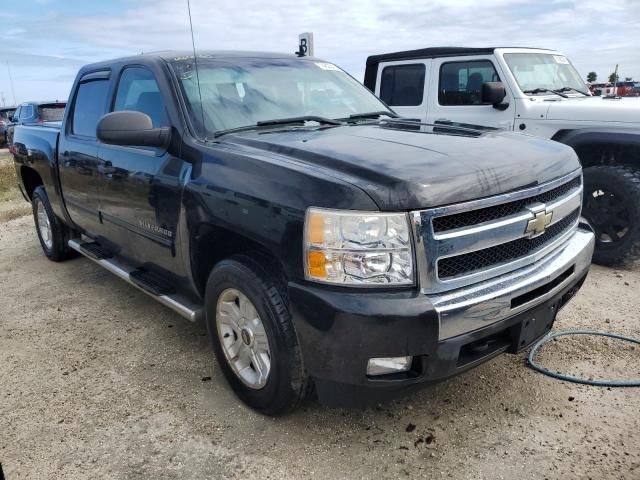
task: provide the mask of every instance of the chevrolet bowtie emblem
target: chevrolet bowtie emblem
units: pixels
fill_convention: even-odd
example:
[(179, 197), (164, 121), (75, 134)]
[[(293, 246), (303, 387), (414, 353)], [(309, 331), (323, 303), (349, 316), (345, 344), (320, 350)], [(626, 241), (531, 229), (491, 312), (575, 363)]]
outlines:
[(546, 229), (550, 224), (553, 216), (553, 212), (547, 212), (545, 204), (536, 204), (526, 208), (534, 215), (534, 218), (528, 221), (525, 231), (531, 239), (545, 233)]

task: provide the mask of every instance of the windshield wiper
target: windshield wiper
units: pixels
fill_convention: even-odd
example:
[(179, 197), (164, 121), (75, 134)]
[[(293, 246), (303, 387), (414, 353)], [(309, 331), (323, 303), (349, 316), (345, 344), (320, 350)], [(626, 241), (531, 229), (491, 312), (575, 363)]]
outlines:
[(213, 135), (213, 139), (229, 133), (233, 133), (258, 129), (264, 127), (299, 123), (303, 123), (309, 121), (314, 121), (321, 124), (342, 125), (342, 122), (332, 119), (319, 116), (301, 116), (297, 117), (293, 117), (260, 121), (255, 124), (237, 127), (229, 129), (216, 131)]
[(582, 94), (586, 96), (590, 96), (585, 92), (583, 91), (572, 87), (566, 86), (567, 87), (563, 87), (557, 90), (559, 92), (563, 92), (574, 91)]
[(353, 114), (348, 117), (348, 119), (374, 118), (376, 118), (384, 115), (393, 118), (398, 118), (398, 115), (390, 111), (376, 111), (372, 112)]
[(523, 93), (528, 94), (532, 94), (545, 93), (547, 92), (555, 94), (564, 98), (570, 98), (565, 94), (560, 91), (543, 88), (535, 88), (537, 89), (529, 90), (524, 90)]
[(313, 121), (321, 124), (338, 125), (342, 125), (341, 121), (319, 116), (308, 115), (310, 116), (301, 116), (286, 118), (276, 119), (261, 121), (257, 122), (256, 126), (264, 126), (285, 124), (298, 123), (303, 123), (309, 121)]

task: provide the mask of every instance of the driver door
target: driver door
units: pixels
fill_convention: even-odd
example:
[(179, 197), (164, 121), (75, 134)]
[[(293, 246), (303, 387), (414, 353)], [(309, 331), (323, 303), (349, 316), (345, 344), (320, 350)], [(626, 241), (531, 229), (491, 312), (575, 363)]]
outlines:
[(427, 116), (427, 123), (442, 124), (453, 123), (475, 125), (492, 128), (513, 130), (515, 115), (515, 102), (505, 83), (506, 93), (504, 102), (508, 102), (508, 107), (503, 110), (496, 109), (491, 105), (484, 105), (481, 101), (481, 92), (482, 84), (486, 82), (500, 82), (504, 77), (495, 63), (492, 56), (477, 57), (439, 58), (434, 59), (433, 71), (434, 81), (439, 88), (429, 90), (430, 106)]

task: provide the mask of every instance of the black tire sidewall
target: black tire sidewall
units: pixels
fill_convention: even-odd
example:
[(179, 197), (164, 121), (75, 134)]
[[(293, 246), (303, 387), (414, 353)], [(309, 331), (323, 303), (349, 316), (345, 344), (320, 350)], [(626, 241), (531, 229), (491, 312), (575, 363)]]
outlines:
[[(277, 308), (285, 305), (281, 295), (274, 296), (275, 281), (265, 276), (266, 271), (261, 271), (249, 262), (235, 259), (221, 261), (213, 270), (206, 287), (206, 321), (209, 338), (222, 371), (235, 393), (249, 406), (265, 414), (274, 415), (285, 413), (294, 407), (300, 394), (293, 379), (298, 376), (295, 371), (302, 368), (295, 344), (290, 337), (291, 330), (282, 327), (292, 327), (288, 309)], [(219, 339), (216, 322), (216, 306), (220, 294), (230, 288), (241, 291), (254, 305), (263, 323), (269, 344), (271, 360), (270, 372), (265, 386), (260, 389), (253, 389), (245, 385), (237, 376), (227, 361)]]
[[(610, 192), (621, 198), (628, 209), (631, 222), (629, 230), (621, 240), (611, 245), (607, 245), (597, 242), (593, 259), (594, 263), (607, 266), (617, 266), (636, 260), (640, 255), (640, 173), (629, 168), (618, 166), (597, 166), (584, 169), (584, 198), (585, 206), (589, 195), (598, 189)], [(588, 211), (583, 210), (583, 215), (590, 221)]]

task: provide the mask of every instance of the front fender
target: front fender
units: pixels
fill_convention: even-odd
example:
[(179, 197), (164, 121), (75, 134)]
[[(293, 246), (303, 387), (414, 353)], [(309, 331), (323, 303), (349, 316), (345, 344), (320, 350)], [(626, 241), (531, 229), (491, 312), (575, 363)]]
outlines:
[(559, 130), (551, 139), (572, 147), (575, 149), (585, 145), (602, 145), (607, 144), (624, 145), (640, 147), (640, 130), (636, 130), (617, 128), (589, 128), (587, 129)]

